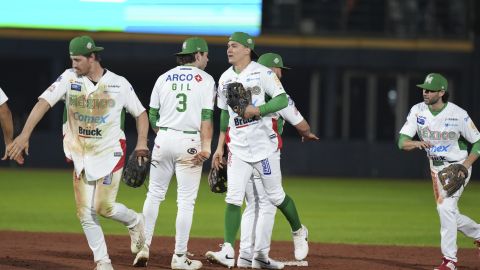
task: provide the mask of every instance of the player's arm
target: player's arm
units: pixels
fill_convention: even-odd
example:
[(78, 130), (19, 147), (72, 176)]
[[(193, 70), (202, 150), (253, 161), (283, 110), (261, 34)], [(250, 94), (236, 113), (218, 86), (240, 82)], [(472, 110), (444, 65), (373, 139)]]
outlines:
[(49, 103), (43, 98), (39, 98), (38, 102), (36, 104), (32, 110), (24, 126), (22, 131), (7, 148), (7, 154), (11, 160), (15, 160), (20, 159), (24, 150), (28, 156), (29, 143), (29, 139), (33, 131), (33, 130), (46, 113), (51, 107)]
[(266, 103), (257, 107), (256, 107), (252, 105), (247, 106), (245, 112), (245, 118), (251, 118), (255, 116), (262, 116), (267, 115), (267, 114), (276, 112), (288, 106), (288, 99), (286, 93), (283, 93), (276, 96), (270, 100)]
[(224, 153), (224, 149), (226, 133), (228, 127), (229, 119), (229, 115), (228, 110), (223, 110), (222, 108), (220, 118), (220, 134), (219, 134), (217, 147), (212, 159), (212, 165), (217, 169), (221, 168), (223, 167), (222, 160)]
[(13, 124), (12, 115), (10, 110), (6, 102), (1, 105), (0, 106), (0, 125), (2, 129), (3, 133), (4, 141), (6, 146), (12, 142), (13, 140)]
[(135, 149), (136, 150), (148, 150), (147, 141), (149, 123), (148, 125), (148, 119), (146, 111), (144, 111), (137, 117), (136, 118), (137, 138), (137, 143)]
[(409, 136), (401, 133), (398, 140), (398, 148), (402, 150), (409, 151), (416, 149), (425, 149), (423, 150), (429, 149), (432, 145), (428, 142), (424, 141), (412, 140), (412, 137)]
[(311, 132), (310, 127), (308, 123), (304, 118), (299, 124), (295, 125), (295, 128), (302, 138), (302, 142), (305, 141), (312, 141), (319, 140), (319, 139), (316, 135)]
[(207, 109), (202, 109), (202, 119), (200, 128), (201, 146), (201, 151), (194, 156), (194, 164), (198, 165), (204, 162), (210, 157), (211, 153), (211, 142), (213, 135), (213, 110)]
[(149, 114), (148, 116), (150, 124), (150, 125), (155, 133), (157, 133), (159, 129), (160, 128), (156, 125), (160, 117), (159, 113), (159, 109), (150, 107), (152, 108), (149, 109)]
[(464, 166), (468, 169), (470, 168), (475, 161), (479, 158), (480, 154), (480, 140), (479, 140), (473, 144), (470, 153), (467, 158), (463, 163)]

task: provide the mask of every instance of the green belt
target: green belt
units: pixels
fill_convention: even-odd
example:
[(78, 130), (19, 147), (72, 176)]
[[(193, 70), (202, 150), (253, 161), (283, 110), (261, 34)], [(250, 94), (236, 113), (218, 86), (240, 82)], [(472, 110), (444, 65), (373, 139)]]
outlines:
[[(199, 132), (195, 131), (182, 131), (183, 133), (188, 134), (196, 134)], [(168, 131), (166, 130), (170, 129), (172, 128), (164, 127), (159, 127), (159, 131), (160, 130)], [(173, 128), (172, 130), (174, 130)], [(178, 129), (177, 131), (179, 131)]]

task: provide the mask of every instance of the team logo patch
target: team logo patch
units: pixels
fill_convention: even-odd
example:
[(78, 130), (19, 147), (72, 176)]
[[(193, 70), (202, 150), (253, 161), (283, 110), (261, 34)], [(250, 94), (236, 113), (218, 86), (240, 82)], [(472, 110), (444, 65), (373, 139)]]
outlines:
[(112, 174), (110, 174), (104, 177), (104, 179), (103, 184), (106, 185), (110, 185), (112, 182)]
[(255, 86), (250, 89), (250, 90), (253, 95), (259, 95), (261, 92), (261, 88), (259, 86)]
[(417, 116), (417, 123), (421, 125), (424, 125), (425, 123), (425, 117), (421, 116)]
[(71, 90), (77, 91), (81, 91), (81, 85), (73, 83), (71, 85)]
[(197, 82), (201, 82), (203, 80), (201, 76), (202, 75), (196, 74), (198, 75), (194, 75), (196, 76), (194, 77)]
[(188, 153), (193, 155), (197, 153), (197, 150), (194, 148), (189, 148), (187, 151)]
[(270, 167), (268, 159), (265, 159), (261, 161), (263, 173), (265, 175), (271, 175), (271, 167)]

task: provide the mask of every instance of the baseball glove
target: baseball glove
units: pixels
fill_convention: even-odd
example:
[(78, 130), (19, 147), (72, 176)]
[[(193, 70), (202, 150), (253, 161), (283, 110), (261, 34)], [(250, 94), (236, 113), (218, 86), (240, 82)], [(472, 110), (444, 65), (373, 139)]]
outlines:
[(245, 110), (248, 105), (252, 104), (252, 95), (250, 90), (246, 90), (242, 84), (238, 82), (234, 82), (227, 85), (227, 105), (231, 107), (233, 111), (237, 113), (240, 117), (244, 118)]
[(212, 167), (208, 176), (208, 183), (211, 191), (215, 193), (223, 193), (227, 191), (227, 169), (225, 164), (223, 167), (218, 170), (213, 167)]
[[(151, 154), (149, 150), (135, 150), (130, 155), (122, 175), (122, 179), (124, 183), (128, 186), (135, 188), (139, 187), (144, 184), (149, 173), (150, 166)], [(142, 157), (141, 162), (138, 162), (138, 157)]]
[(451, 196), (464, 185), (465, 181), (469, 174), (467, 168), (461, 164), (452, 164), (447, 167), (442, 169), (438, 174), (438, 178), (443, 186), (443, 188), (447, 193), (447, 197)]

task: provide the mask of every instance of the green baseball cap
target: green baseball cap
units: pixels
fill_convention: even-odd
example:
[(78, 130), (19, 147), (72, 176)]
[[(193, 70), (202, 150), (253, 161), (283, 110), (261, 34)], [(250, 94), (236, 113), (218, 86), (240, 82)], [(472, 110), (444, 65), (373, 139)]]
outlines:
[(207, 43), (203, 38), (197, 37), (190, 37), (183, 42), (182, 47), (182, 51), (176, 54), (177, 55), (181, 55), (190, 54), (198, 52), (208, 52), (208, 47)]
[(417, 87), (428, 90), (433, 91), (447, 91), (448, 85), (448, 83), (445, 77), (438, 73), (431, 73), (427, 75), (423, 84), (418, 84)]
[(105, 48), (101, 47), (97, 47), (95, 44), (94, 40), (89, 36), (79, 36), (74, 38), (70, 41), (69, 48), (69, 52), (71, 56), (83, 55), (87, 55), (93, 52), (98, 52), (103, 50)]
[(273, 53), (266, 53), (262, 55), (261, 55), (257, 61), (259, 63), (269, 68), (274, 67), (285, 69), (291, 69), (288, 67), (284, 66), (282, 58), (279, 54)]
[(256, 57), (258, 57), (257, 53), (254, 50), (254, 45), (255, 47), (254, 40), (249, 34), (248, 34), (244, 32), (235, 32), (229, 37), (229, 41), (234, 41), (239, 43), (248, 48), (250, 48), (253, 53)]

